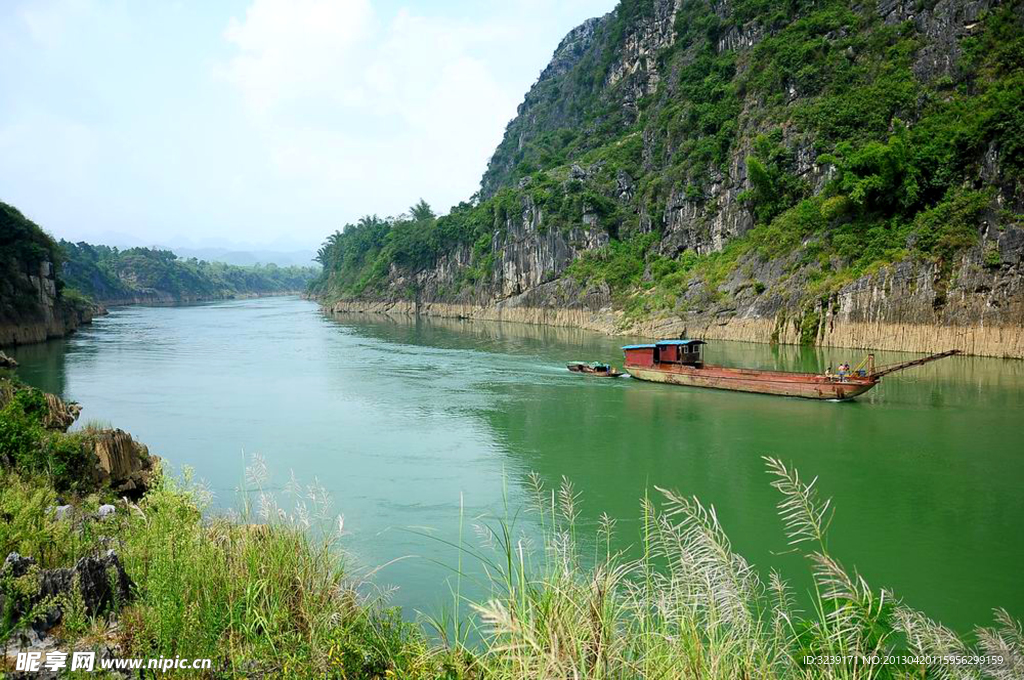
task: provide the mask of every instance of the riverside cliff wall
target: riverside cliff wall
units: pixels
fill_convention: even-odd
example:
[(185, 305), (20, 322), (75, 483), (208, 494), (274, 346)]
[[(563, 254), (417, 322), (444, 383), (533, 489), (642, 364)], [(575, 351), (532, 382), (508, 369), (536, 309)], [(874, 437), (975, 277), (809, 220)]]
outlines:
[[(989, 105), (982, 92), (1020, 89), (1012, 67), (987, 56), (1024, 33), (1024, 3), (1013, 0), (883, 0), (872, 4), (795, 2), (793, 16), (759, 16), (738, 2), (623, 1), (612, 13), (586, 22), (567, 35), (519, 108), (485, 173), (476, 205), (493, 208), (489, 232), (437, 250), (426, 265), (397, 259), (372, 264), (339, 250), (334, 288), (328, 264), (319, 297), (327, 309), (462, 317), (581, 327), (605, 332), (888, 349), (927, 352), (956, 348), (970, 354), (1024, 358), (1024, 188), (1017, 142), (998, 131), (964, 127), (935, 146), (958, 156), (944, 165), (928, 158), (933, 140), (963, 122), (942, 108), (962, 95), (965, 110)], [(897, 150), (917, 161), (893, 170), (895, 181), (869, 206), (836, 179), (840, 172), (865, 183), (887, 181), (863, 168), (880, 159), (895, 169)], [(907, 210), (890, 205), (932, 182), (932, 196)], [(651, 236), (633, 262), (621, 246)], [(708, 265), (665, 279), (658, 268)], [(853, 149), (865, 153), (861, 167), (840, 158)], [(764, 206), (787, 191), (793, 194), (772, 211)], [(751, 157), (767, 180), (751, 178)], [(589, 278), (581, 259), (602, 270)], [(915, 126), (936, 132), (915, 138)], [(358, 284), (374, 271), (387, 275)], [(786, 51), (801, 44), (799, 60)], [(898, 87), (913, 96), (889, 96)], [(993, 108), (995, 118), (1016, 115)], [(386, 238), (374, 252), (388, 253)]]
[(57, 281), (52, 263), (44, 261), (31, 273), (20, 273), (12, 283), (17, 290), (18, 306), (7, 310), (0, 320), (0, 346), (26, 344), (44, 341), (51, 338), (63, 337), (80, 326), (91, 322), (95, 313), (101, 311), (90, 304), (77, 300), (70, 300), (58, 294)]

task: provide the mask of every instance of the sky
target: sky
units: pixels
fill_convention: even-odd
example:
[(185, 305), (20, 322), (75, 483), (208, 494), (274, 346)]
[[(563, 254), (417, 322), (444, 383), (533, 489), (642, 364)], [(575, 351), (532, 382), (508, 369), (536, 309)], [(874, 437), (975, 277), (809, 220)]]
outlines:
[(0, 4), (0, 200), (13, 205), (57, 237), (121, 245), (315, 248), (328, 234), (365, 214), (398, 215), (422, 197), (440, 213), (472, 195), (508, 121), (566, 33), (585, 19), (611, 11), (616, 0), (406, 0), (243, 0), (142, 2), (133, 0), (3, 0)]

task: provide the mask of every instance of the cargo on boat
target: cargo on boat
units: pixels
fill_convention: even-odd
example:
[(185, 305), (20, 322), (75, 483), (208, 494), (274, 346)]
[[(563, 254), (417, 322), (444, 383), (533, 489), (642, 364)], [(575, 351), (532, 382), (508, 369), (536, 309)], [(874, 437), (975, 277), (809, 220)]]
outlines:
[(618, 377), (624, 375), (624, 373), (607, 364), (595, 362), (571, 362), (567, 365), (568, 371), (601, 377)]
[(873, 355), (867, 355), (866, 368), (823, 374), (776, 371), (718, 366), (703, 363), (703, 340), (678, 339), (623, 347), (626, 370), (636, 379), (673, 384), (767, 394), (842, 401), (852, 399), (866, 392), (878, 384), (882, 376), (899, 370), (956, 354), (958, 349), (876, 369)]

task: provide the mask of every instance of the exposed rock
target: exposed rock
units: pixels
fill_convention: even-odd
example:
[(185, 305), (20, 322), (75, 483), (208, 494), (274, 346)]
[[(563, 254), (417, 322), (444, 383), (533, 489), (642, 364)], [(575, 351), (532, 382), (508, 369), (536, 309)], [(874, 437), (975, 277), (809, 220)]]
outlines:
[(53, 514), (55, 519), (59, 521), (69, 520), (73, 514), (73, 506), (69, 504), (53, 507)]
[(95, 480), (101, 484), (105, 484), (117, 492), (134, 499), (141, 497), (149, 486), (157, 468), (158, 457), (150, 455), (148, 449), (145, 445), (135, 441), (130, 434), (119, 429), (88, 431), (86, 441), (96, 456)]
[[(21, 616), (47, 598), (58, 598), (69, 593), (76, 587), (87, 613), (92, 617), (114, 606), (127, 602), (131, 595), (132, 582), (126, 573), (115, 551), (109, 550), (99, 555), (80, 558), (73, 568), (41, 570), (38, 575), (38, 590), (26, 600), (16, 605), (15, 617)], [(19, 578), (29, 573), (35, 562), (32, 558), (10, 553), (5, 560), (2, 569), (4, 575)], [(62, 606), (59, 602), (31, 624), (37, 632), (44, 633), (60, 622), (63, 616)]]
[(974, 33), (982, 13), (999, 4), (998, 0), (942, 0), (929, 7), (929, 3), (921, 3), (916, 0), (878, 0), (878, 12), (889, 25), (911, 20), (920, 34), (925, 37), (925, 43), (918, 53), (914, 65), (915, 74), (925, 80), (931, 80), (937, 77), (952, 75), (962, 52), (959, 40)]
[(0, 318), (0, 346), (26, 344), (43, 341), (49, 338), (62, 337), (82, 325), (91, 322), (95, 312), (92, 307), (73, 304), (58, 294), (55, 271), (51, 262), (43, 261), (32, 271), (20, 273), (19, 286), (31, 291), (36, 302), (34, 310), (10, 318)]
[[(769, 261), (748, 255), (716, 290), (694, 277), (674, 292), (676, 307), (639, 320), (612, 310), (608, 289), (585, 290), (564, 276), (575, 258), (606, 245), (619, 228), (659, 234), (652, 251), (670, 259), (686, 251), (716, 253), (755, 227), (752, 209), (741, 197), (752, 188), (746, 168), (759, 134), (778, 132), (789, 159), (786, 170), (811, 194), (820, 196), (835, 169), (817, 160), (831, 142), (815, 137), (814, 127), (783, 109), (813, 103), (811, 89), (788, 81), (778, 103), (763, 101), (769, 95), (746, 86), (743, 74), (754, 63), (755, 47), (795, 17), (739, 15), (732, 0), (715, 0), (709, 6), (717, 17), (695, 40), (710, 37), (717, 52), (733, 51), (740, 107), (728, 150), (714, 163), (675, 164), (688, 146), (710, 141), (693, 127), (701, 104), (678, 92), (681, 72), (700, 53), (697, 44), (676, 44), (676, 18), (684, 4), (679, 0), (654, 0), (620, 8), (571, 31), (521, 105), (481, 182), (481, 196), (487, 199), (503, 187), (531, 187), (520, 160), (547, 168), (542, 156), (529, 154), (566, 135), (564, 164), (547, 171), (546, 179), (560, 184), (564, 192), (592, 191), (611, 201), (622, 222), (603, 224), (597, 206), (587, 205), (566, 224), (555, 224), (524, 190), (518, 210), (503, 209), (491, 233), (490, 271), (482, 273), (469, 245), (440, 254), (434, 266), (412, 272), (393, 265), (385, 288), (364, 299), (331, 302), (331, 309), (439, 315), (454, 318), (502, 319), (654, 335), (675, 335), (683, 328), (711, 339), (800, 342), (808, 340), (801, 319), (815, 317), (814, 340), (820, 344), (925, 351), (958, 348), (967, 353), (1024, 358), (1024, 235), (1018, 217), (1024, 209), (1024, 190), (993, 142), (983, 156), (963, 161), (975, 187), (990, 187), (995, 197), (978, 224), (979, 245), (962, 251), (953, 263), (918, 257), (880, 268), (835, 290), (818, 292), (822, 264), (795, 252)], [(863, 31), (888, 31), (884, 24), (897, 25), (914, 39), (913, 73), (921, 82), (924, 99), (945, 96), (933, 80), (961, 75), (964, 39), (977, 34), (985, 14), (1000, 4), (997, 0), (880, 0), (849, 8), (863, 19)], [(857, 62), (866, 47), (847, 44), (855, 23), (824, 30), (818, 37), (835, 58)], [(640, 160), (602, 175), (600, 159), (588, 164), (590, 150), (599, 158), (615, 143), (635, 143), (640, 135)], [(912, 126), (921, 111), (907, 110), (889, 114)], [(633, 129), (641, 99), (648, 108), (642, 131)], [(836, 272), (849, 265), (834, 258), (828, 265)]]
[(1, 570), (4, 575), (14, 578), (19, 578), (25, 575), (35, 563), (34, 559), (30, 557), (21, 555), (16, 551), (8, 554), (3, 563)]
[(14, 369), (18, 367), (18, 362), (11, 357), (1, 351), (0, 352), (0, 368)]
[(77, 403), (64, 401), (55, 395), (50, 393), (45, 393), (48, 410), (48, 414), (44, 420), (44, 426), (50, 429), (65, 431), (76, 421), (80, 414), (81, 408)]

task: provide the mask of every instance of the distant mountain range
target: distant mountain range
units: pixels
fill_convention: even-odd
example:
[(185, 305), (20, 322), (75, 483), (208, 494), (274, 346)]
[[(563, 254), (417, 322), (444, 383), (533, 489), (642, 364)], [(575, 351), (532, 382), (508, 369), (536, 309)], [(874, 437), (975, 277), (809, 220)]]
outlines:
[(285, 238), (265, 244), (212, 238), (196, 240), (181, 236), (162, 238), (160, 242), (148, 241), (137, 236), (115, 231), (99, 231), (60, 235), (61, 239), (74, 243), (102, 244), (122, 250), (133, 248), (144, 248), (173, 252), (182, 259), (193, 258), (201, 260), (244, 266), (259, 264), (275, 264), (279, 266), (319, 266), (315, 259), (317, 249), (305, 247), (300, 243)]
[(293, 266), (319, 266), (315, 259), (315, 252), (311, 250), (280, 251), (259, 249), (249, 250), (238, 250), (214, 247), (201, 247), (197, 248), (164, 246), (154, 246), (158, 249), (170, 250), (181, 258), (194, 258), (211, 262), (220, 262), (233, 265), (248, 266), (259, 264), (275, 264), (282, 267)]

